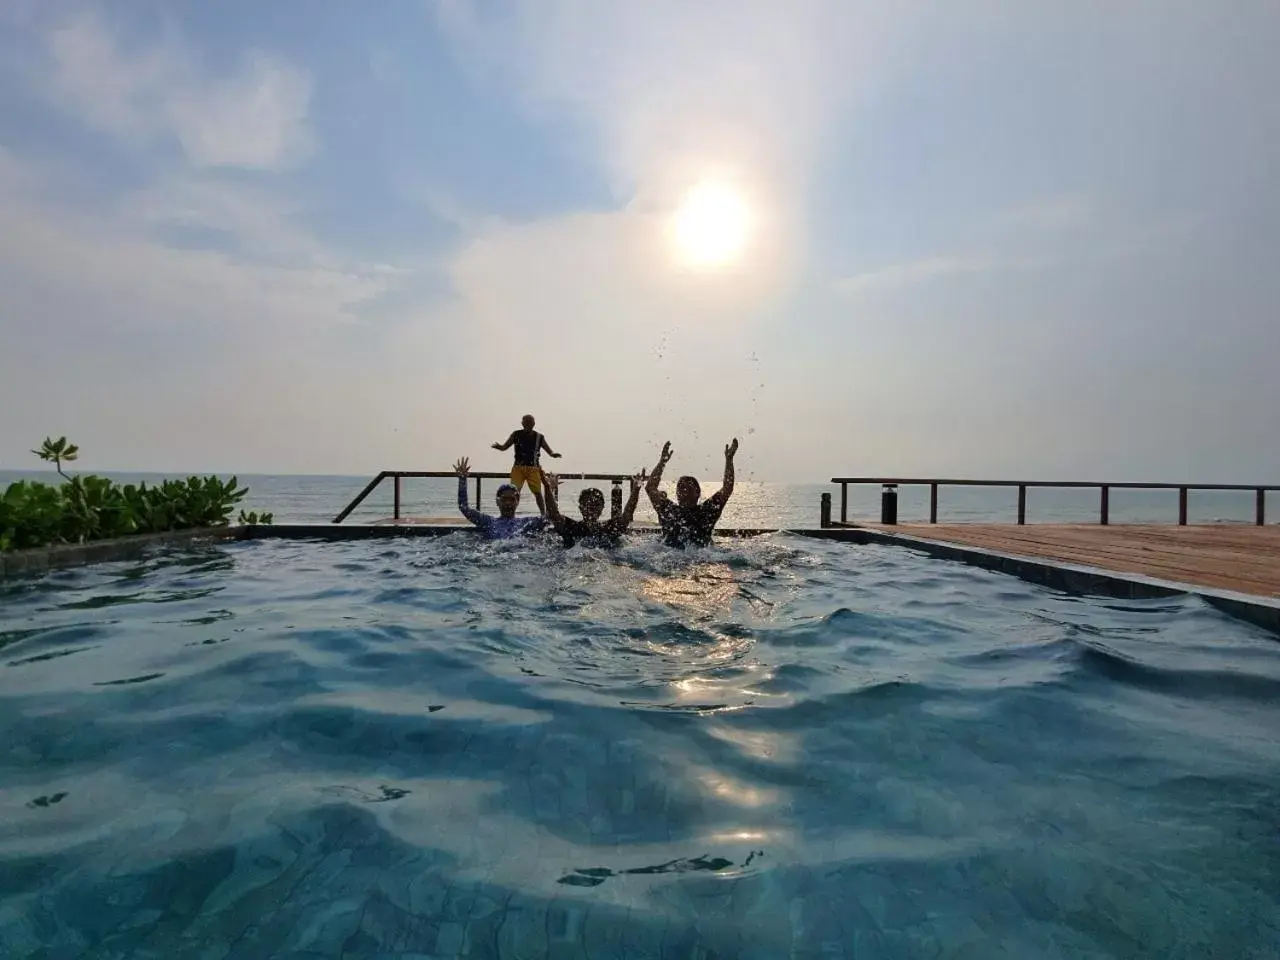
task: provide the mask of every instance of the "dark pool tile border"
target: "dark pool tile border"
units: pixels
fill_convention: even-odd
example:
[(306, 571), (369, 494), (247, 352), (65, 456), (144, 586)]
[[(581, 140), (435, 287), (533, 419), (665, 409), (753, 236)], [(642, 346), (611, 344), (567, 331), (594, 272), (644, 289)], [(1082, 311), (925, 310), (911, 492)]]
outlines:
[(44, 572), (49, 570), (136, 557), (158, 546), (179, 545), (205, 540), (223, 540), (240, 539), (246, 527), (214, 527), (139, 535), (98, 541), (84, 544), (71, 544), (4, 552), (0, 554), (0, 577), (5, 577)]
[(860, 528), (829, 529), (788, 531), (796, 534), (846, 542), (890, 544), (922, 552), (935, 558), (953, 560), (1010, 575), (1067, 592), (1127, 599), (1150, 599), (1184, 595), (1196, 595), (1218, 610), (1280, 635), (1280, 600), (1136, 574), (1122, 573), (1095, 567), (1010, 554), (914, 536)]

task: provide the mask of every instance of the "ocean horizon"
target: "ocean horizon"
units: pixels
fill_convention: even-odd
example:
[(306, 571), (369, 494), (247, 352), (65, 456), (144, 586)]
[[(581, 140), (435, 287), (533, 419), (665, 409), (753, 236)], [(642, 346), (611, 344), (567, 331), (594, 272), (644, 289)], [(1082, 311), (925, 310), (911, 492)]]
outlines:
[[(374, 474), (259, 474), (206, 471), (225, 478), (234, 475), (249, 491), (240, 506), (246, 510), (272, 512), (275, 522), (328, 523), (357, 496)], [(840, 486), (829, 482), (793, 483), (739, 479), (720, 524), (731, 527), (816, 527), (819, 523), (820, 499), (823, 492), (832, 494), (834, 519), (840, 516)], [(938, 522), (1014, 523), (1016, 519), (1017, 492), (1015, 488), (940, 487)], [(1099, 491), (1095, 488), (1029, 488), (1027, 495), (1027, 523), (1090, 523), (1099, 520)], [(1177, 523), (1177, 490), (1111, 489), (1109, 509), (1111, 523)], [(1253, 491), (1191, 491), (1187, 502), (1190, 523), (1254, 523), (1255, 500)], [(406, 516), (433, 517), (458, 516), (455, 479), (451, 478), (407, 478), (402, 481), (402, 513)], [(393, 484), (387, 479), (346, 519), (349, 523), (365, 523), (389, 517), (393, 514)], [(849, 520), (878, 521), (881, 513), (879, 486), (849, 486)], [(904, 523), (928, 521), (929, 491), (925, 485), (899, 488), (898, 519)], [(193, 472), (96, 471), (76, 468), (68, 473), (93, 473), (122, 482), (154, 482), (190, 476)], [(561, 502), (575, 515), (577, 495), (588, 486), (597, 486), (609, 492), (609, 483), (565, 479), (561, 486)], [(0, 470), (0, 487), (19, 480), (57, 481), (57, 472), (37, 470)], [(497, 480), (483, 480), (480, 509), (493, 513)], [(1280, 519), (1280, 494), (1268, 495), (1268, 524)], [(640, 520), (657, 520), (643, 493), (635, 517)], [(518, 513), (536, 513), (536, 504), (526, 488)], [(705, 496), (719, 488), (720, 477), (700, 478)], [(674, 476), (664, 479), (664, 490), (673, 488)], [(466, 489), (474, 507), (474, 483)]]

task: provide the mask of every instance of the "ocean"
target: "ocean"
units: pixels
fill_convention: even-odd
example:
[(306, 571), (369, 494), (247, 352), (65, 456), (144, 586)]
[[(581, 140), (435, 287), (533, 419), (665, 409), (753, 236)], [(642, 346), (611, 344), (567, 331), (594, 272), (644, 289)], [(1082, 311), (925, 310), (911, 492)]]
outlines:
[[(373, 476), (264, 475), (241, 474), (238, 479), (249, 491), (241, 506), (246, 510), (271, 511), (276, 522), (329, 523), (360, 491)], [(797, 484), (739, 480), (720, 523), (728, 527), (775, 528), (817, 527), (822, 492), (832, 493), (833, 517), (839, 519), (840, 485), (828, 483)], [(1017, 489), (942, 487), (939, 497), (939, 522), (1015, 522)], [(1088, 523), (1098, 520), (1100, 492), (1096, 489), (1032, 489), (1027, 496), (1027, 522)], [(1177, 491), (1111, 490), (1110, 517), (1111, 523), (1177, 523)], [(1253, 523), (1255, 503), (1252, 491), (1190, 491), (1189, 520), (1193, 523)], [(402, 480), (402, 511), (406, 516), (457, 517), (456, 481), (451, 478)], [(392, 516), (393, 488), (387, 479), (345, 522), (368, 522)], [(901, 487), (897, 517), (900, 522), (928, 521), (928, 487)], [(849, 520), (876, 520), (880, 517), (879, 487), (849, 487)], [(58, 476), (50, 471), (0, 471), (0, 488), (18, 479), (56, 481)], [(154, 482), (186, 474), (106, 473), (101, 474), (122, 482)], [(577, 493), (592, 483), (567, 480), (562, 483), (561, 500), (575, 516)], [(493, 496), (499, 480), (483, 480), (483, 511), (494, 512)], [(1273, 493), (1268, 498), (1268, 523), (1280, 519), (1280, 499)], [(656, 519), (643, 493), (635, 518), (652, 522)], [(702, 479), (704, 495), (718, 490), (719, 478)], [(527, 489), (519, 513), (537, 512)], [(663, 484), (670, 493), (674, 488), (674, 477)], [(468, 483), (468, 495), (474, 497), (474, 483)], [(601, 488), (609, 495), (609, 483), (598, 483)]]

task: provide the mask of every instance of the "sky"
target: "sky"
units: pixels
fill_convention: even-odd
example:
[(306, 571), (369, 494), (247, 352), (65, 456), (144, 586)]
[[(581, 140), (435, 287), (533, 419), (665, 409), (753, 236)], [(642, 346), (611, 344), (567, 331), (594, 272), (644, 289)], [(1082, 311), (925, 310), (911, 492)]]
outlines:
[(664, 439), (676, 449), (671, 470), (716, 477), (727, 441), (740, 438), (739, 477), (804, 483), (857, 475), (1261, 483), (1280, 481), (1280, 268), (1280, 58), (1280, 4), (1272, 0), (1053, 0), (864, 3), (860, 0), (475, 0), (382, 0), (378, 3), (260, 0), (0, 0), (0, 469), (38, 467), (29, 451), (49, 434), (81, 445), (80, 469), (372, 475), (382, 469), (444, 470), (464, 454), (476, 469), (504, 470), (511, 456), (488, 449), (533, 412), (566, 471), (628, 471), (653, 464)]

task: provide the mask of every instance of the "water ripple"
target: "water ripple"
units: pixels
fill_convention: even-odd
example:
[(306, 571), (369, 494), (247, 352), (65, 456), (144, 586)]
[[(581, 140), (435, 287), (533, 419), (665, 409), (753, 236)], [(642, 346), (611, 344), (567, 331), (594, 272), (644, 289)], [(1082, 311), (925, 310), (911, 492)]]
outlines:
[(614, 553), (452, 536), (408, 541), (237, 543), (61, 572), (4, 586), (0, 620), (0, 825), (0, 954), (97, 955), (560, 956), (571, 943), (593, 957), (984, 954), (998, 940), (1016, 957), (1125, 956), (1264, 952), (1280, 939), (1280, 857), (1270, 839), (1280, 811), (1280, 644), (1190, 598), (1121, 602), (1056, 593), (1003, 576), (896, 550), (769, 536), (681, 553), (641, 540)]

